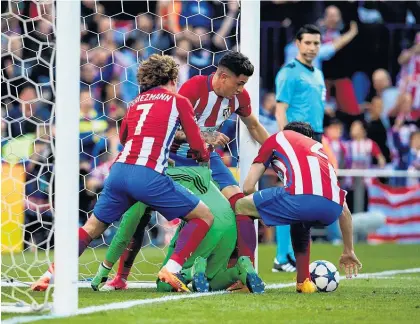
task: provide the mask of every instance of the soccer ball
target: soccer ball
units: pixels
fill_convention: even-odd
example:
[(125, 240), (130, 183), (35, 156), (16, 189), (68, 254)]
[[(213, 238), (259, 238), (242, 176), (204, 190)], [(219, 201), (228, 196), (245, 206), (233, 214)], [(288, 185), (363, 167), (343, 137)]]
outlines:
[(339, 284), (339, 273), (337, 269), (331, 262), (323, 260), (319, 260), (311, 263), (309, 268), (311, 280), (314, 282), (319, 292), (332, 292), (336, 290)]

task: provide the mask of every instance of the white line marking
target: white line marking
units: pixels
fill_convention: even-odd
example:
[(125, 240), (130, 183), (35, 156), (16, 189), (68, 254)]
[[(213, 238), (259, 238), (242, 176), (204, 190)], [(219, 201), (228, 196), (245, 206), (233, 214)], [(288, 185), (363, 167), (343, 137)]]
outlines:
[[(178, 300), (185, 299), (189, 299), (225, 294), (225, 291), (218, 291), (220, 292), (186, 294), (178, 295), (169, 295), (157, 298), (128, 301), (88, 307), (79, 309), (76, 314), (71, 316), (90, 314), (103, 311), (125, 309), (137, 306)], [(397, 274), (420, 273), (420, 268), (411, 268), (413, 269), (394, 270), (372, 273), (360, 274), (353, 279), (363, 279), (380, 277), (397, 275)], [(25, 316), (15, 317), (2, 321), (5, 324), (12, 324), (33, 322), (46, 319), (54, 319), (59, 317), (52, 315), (37, 315), (35, 316)], [(281, 283), (279, 284), (270, 284), (266, 286), (266, 289), (280, 289), (295, 286), (295, 283)], [(346, 279), (342, 275), (339, 279)]]

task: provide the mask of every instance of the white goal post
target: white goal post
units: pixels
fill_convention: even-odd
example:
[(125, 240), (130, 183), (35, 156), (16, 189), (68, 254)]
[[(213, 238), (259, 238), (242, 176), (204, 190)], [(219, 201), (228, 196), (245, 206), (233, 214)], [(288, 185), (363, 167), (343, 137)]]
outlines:
[(81, 5), (80, 0), (58, 0), (56, 5), (56, 95), (55, 110), (56, 114), (55, 167), (55, 210), (54, 217), (55, 243), (54, 256), (55, 270), (53, 304), (53, 313), (58, 316), (68, 316), (76, 313), (78, 308), (78, 233), (79, 193), (79, 136), (80, 90), (80, 23)]
[[(254, 66), (254, 73), (247, 83), (246, 88), (250, 95), (253, 114), (258, 118), (259, 117), (260, 73), (260, 0), (254, 0), (252, 1), (241, 1), (240, 22), (240, 51), (248, 57)], [(243, 184), (252, 163), (258, 152), (258, 143), (253, 140), (244, 123), (240, 122), (239, 133), (239, 157), (240, 187), (243, 188)], [(255, 219), (255, 225), (257, 240), (257, 247), (255, 253), (255, 267), (258, 272), (258, 221)]]

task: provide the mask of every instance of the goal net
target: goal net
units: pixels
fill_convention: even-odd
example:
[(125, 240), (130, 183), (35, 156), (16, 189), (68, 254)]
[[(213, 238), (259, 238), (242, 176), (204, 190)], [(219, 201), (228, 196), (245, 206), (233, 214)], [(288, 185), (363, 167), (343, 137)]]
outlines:
[[(43, 274), (53, 261), (54, 233), (55, 118), (55, 88), (56, 26), (55, 1), (2, 1), (1, 23), (2, 33), (2, 80), (1, 91), (2, 125), (2, 267), (1, 271), (2, 305), (12, 305), (21, 310), (40, 310), (45, 308), (53, 298), (49, 288), (45, 294), (33, 294), (28, 286)], [(164, 1), (81, 1), (80, 98), (80, 139), (79, 214), (74, 216), (83, 224), (92, 211), (113, 160), (121, 149), (118, 134), (119, 124), (125, 113), (128, 104), (139, 92), (136, 77), (138, 63), (153, 53), (173, 55), (180, 66), (179, 85), (195, 75), (213, 73), (219, 58), (228, 50), (239, 50), (239, 29), (240, 1)], [(168, 222), (156, 212), (148, 225), (142, 248), (133, 266), (130, 282), (153, 282), (165, 255), (166, 248), (177, 226), (177, 222)], [(93, 277), (118, 227), (116, 222), (98, 239), (94, 240), (79, 260), (79, 279), (82, 286), (88, 286), (88, 280)], [(238, 176), (238, 119), (233, 115), (223, 124), (222, 129), (231, 139), (229, 146), (219, 150), (226, 164)]]

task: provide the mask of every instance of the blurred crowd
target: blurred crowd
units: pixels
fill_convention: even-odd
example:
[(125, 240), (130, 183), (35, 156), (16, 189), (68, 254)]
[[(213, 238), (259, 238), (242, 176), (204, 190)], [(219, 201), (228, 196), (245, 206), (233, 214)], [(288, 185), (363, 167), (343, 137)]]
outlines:
[[(271, 14), (276, 8), (283, 7), (282, 13), (277, 19), (279, 23), (266, 29), (276, 35), (284, 38), (285, 45), (281, 46), (284, 53), (280, 55), (283, 59), (271, 75), (275, 75), (280, 67), (294, 59), (297, 53), (293, 37), (289, 37), (301, 26), (306, 23), (312, 23), (320, 28), (322, 36), (322, 44), (317, 60), (313, 63), (324, 72), (327, 87), (323, 145), (336, 156), (335, 167), (342, 169), (370, 169), (374, 168), (411, 171), (420, 169), (420, 4), (413, 2), (308, 2), (272, 1), (262, 3), (262, 15), (275, 19)], [(260, 120), (271, 133), (278, 130), (275, 118), (275, 105), (274, 82), (265, 76), (261, 82), (263, 86), (260, 110)], [(381, 179), (392, 186), (408, 186), (418, 184), (419, 178), (395, 178)], [(352, 178), (341, 178), (341, 183), (349, 192), (347, 199), (352, 208), (355, 184)], [(277, 182), (276, 174), (268, 170), (260, 186), (271, 186)], [(262, 58), (266, 58), (267, 51), (262, 50)], [(278, 30), (288, 30), (283, 36)], [(395, 53), (396, 68), (393, 63), (393, 53)], [(365, 197), (365, 209), (368, 201)], [(273, 42), (275, 47), (280, 42)]]
[[(419, 131), (420, 103), (420, 6), (418, 2), (338, 2), (263, 1), (261, 9), (261, 27), (269, 26), (271, 21), (277, 22), (279, 33), (262, 37), (261, 51), (273, 47), (276, 54), (272, 65), (266, 62), (262, 65), (260, 119), (270, 133), (278, 131), (275, 116), (274, 75), (283, 64), (294, 57), (292, 34), (304, 23), (316, 23), (322, 30), (323, 46), (348, 38), (334, 54), (321, 58), (318, 63), (324, 73), (328, 88), (325, 121), (325, 142), (335, 152), (339, 168), (367, 169), (373, 166), (401, 170), (420, 170), (420, 135)], [(127, 105), (138, 93), (136, 75), (138, 62), (154, 53), (172, 54), (180, 65), (179, 85), (197, 74), (211, 74), (224, 51), (238, 49), (239, 1), (90, 1), (82, 0), (81, 29), (80, 180), (80, 222), (84, 222), (92, 209), (112, 161), (121, 148), (118, 137), (119, 122), (124, 115)], [(2, 85), (2, 160), (10, 163), (23, 162), (26, 179), (26, 223), (30, 224), (40, 217), (47, 221), (51, 220), (51, 201), (54, 142), (53, 104), (54, 100), (54, 71), (55, 14), (51, 2), (1, 2), (2, 14)], [(354, 61), (361, 56), (357, 44), (376, 28), (386, 28), (399, 24), (406, 26), (398, 36), (398, 42), (385, 45), (397, 50), (398, 69), (387, 71), (388, 60), (382, 60), (374, 70), (362, 68)], [(223, 131), (233, 140), (227, 148), (218, 148), (228, 166), (236, 167), (237, 163), (237, 124), (234, 114), (223, 126)], [(276, 181), (275, 175), (268, 170), (261, 186), (273, 185)], [(408, 185), (419, 180), (390, 179), (393, 185)], [(381, 42), (388, 42), (387, 35), (377, 35)], [(277, 37), (281, 37), (285, 40), (280, 49)], [(370, 44), (365, 42), (366, 53), (371, 53)], [(38, 240), (31, 235), (26, 240)], [(353, 183), (346, 179), (349, 189)]]

